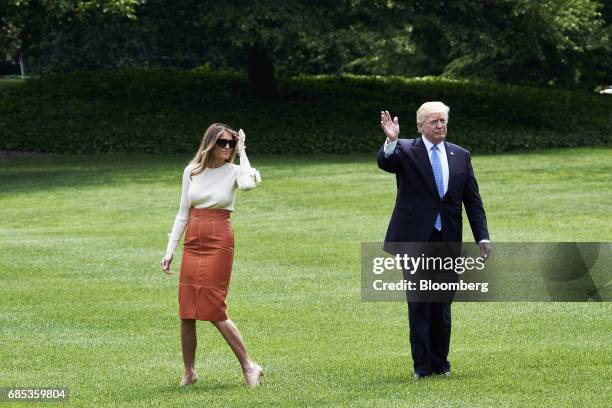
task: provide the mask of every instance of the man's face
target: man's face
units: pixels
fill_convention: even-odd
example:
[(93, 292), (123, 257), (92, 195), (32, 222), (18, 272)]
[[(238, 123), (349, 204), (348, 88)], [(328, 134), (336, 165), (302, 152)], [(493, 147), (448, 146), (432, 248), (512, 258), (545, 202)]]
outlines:
[(426, 117), (421, 126), (420, 131), (431, 143), (436, 144), (440, 143), (445, 139), (447, 132), (447, 116), (442, 113), (435, 113), (427, 116)]

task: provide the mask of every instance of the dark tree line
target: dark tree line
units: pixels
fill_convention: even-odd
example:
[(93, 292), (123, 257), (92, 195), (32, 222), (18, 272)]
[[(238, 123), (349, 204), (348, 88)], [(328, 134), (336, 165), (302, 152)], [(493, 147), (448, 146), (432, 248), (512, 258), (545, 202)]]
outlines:
[(216, 69), (246, 70), (253, 95), (274, 97), (277, 93), (276, 80), (277, 75), (350, 73), (411, 76), (436, 75), (489, 79), (509, 83), (529, 82), (569, 87), (587, 87), (610, 82), (612, 54), (611, 28), (612, 6), (608, 1), (582, 0), (496, 0), (430, 1), (341, 0), (332, 2), (321, 0), (263, 0), (241, 1), (185, 0), (0, 0), (0, 53), (3, 59), (15, 59), (21, 54), (31, 73), (42, 74), (87, 69), (126, 67), (170, 67), (191, 68), (204, 65)]

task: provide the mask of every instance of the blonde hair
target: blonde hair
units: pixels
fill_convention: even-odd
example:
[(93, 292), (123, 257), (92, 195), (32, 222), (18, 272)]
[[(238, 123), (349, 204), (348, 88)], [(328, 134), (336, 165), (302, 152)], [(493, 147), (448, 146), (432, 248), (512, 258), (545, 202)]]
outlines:
[(417, 129), (420, 130), (422, 125), (426, 118), (428, 116), (435, 113), (443, 113), (446, 117), (447, 121), (449, 114), (450, 108), (442, 102), (436, 101), (431, 102), (427, 102), (421, 105), (421, 107), (417, 110), (416, 115)]
[[(226, 132), (227, 132), (231, 135), (233, 139), (237, 140), (237, 132), (232, 129), (227, 125), (220, 123), (214, 123), (208, 127), (204, 133), (201, 143), (194, 157), (190, 162), (192, 169), (189, 177), (201, 174), (210, 162), (211, 152), (214, 148), (217, 140)], [(233, 163), (236, 155), (236, 148), (232, 148), (232, 152), (226, 162)]]

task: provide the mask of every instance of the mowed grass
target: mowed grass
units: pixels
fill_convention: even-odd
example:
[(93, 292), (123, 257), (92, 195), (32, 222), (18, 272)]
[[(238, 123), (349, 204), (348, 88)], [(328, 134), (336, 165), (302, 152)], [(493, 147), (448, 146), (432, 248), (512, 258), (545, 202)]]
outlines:
[(4, 78), (0, 77), (0, 91), (7, 88), (11, 87), (24, 83), (24, 80), (23, 80), (16, 78)]
[[(240, 328), (253, 359), (265, 366), (268, 381), (257, 389), (246, 389), (233, 354), (211, 324), (199, 322), (198, 383), (186, 390), (177, 387), (182, 371), (177, 311), (177, 277), (165, 278), (158, 265), (178, 206), (181, 175), (188, 156), (111, 155), (94, 157), (50, 156), (0, 163), (0, 386), (69, 386), (71, 406), (173, 407), (178, 406), (602, 406), (610, 402), (612, 378), (612, 305), (608, 303), (456, 303), (453, 307), (453, 332), (450, 356), (454, 376), (413, 381), (405, 303), (365, 303), (360, 300), (359, 242), (382, 240), (394, 202), (395, 179), (377, 168), (373, 155), (292, 157), (251, 157), (251, 163), (261, 171), (263, 183), (253, 191), (239, 192), (232, 221), (236, 238), (235, 263), (228, 301), (230, 315)], [(588, 148), (473, 157), (493, 241), (610, 241), (612, 237), (612, 148)], [(178, 271), (182, 252), (179, 246), (172, 269)], [(472, 239), (466, 222), (466, 239)]]

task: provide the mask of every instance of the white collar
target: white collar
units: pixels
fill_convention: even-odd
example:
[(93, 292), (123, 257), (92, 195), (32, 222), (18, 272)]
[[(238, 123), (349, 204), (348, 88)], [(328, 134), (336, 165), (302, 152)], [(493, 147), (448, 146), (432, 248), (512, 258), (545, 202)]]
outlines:
[[(429, 152), (434, 145), (435, 144), (431, 143), (427, 138), (425, 138), (422, 134), (421, 137), (423, 141), (428, 152)], [(440, 153), (445, 153), (445, 144), (443, 140), (442, 142), (438, 143), (437, 146)]]

